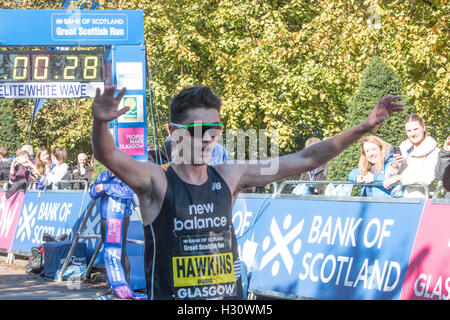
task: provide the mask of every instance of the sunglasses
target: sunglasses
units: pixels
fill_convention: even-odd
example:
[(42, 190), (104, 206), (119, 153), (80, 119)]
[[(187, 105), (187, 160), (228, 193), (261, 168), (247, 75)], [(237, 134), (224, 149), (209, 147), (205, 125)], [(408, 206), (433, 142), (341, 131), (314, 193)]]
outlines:
[(184, 125), (175, 123), (169, 122), (170, 125), (175, 127), (177, 128), (184, 129), (188, 131), (192, 137), (194, 136), (195, 132), (200, 132), (201, 129), (202, 136), (202, 138), (207, 131), (209, 135), (213, 137), (219, 135), (224, 127), (224, 125), (219, 123), (197, 123)]

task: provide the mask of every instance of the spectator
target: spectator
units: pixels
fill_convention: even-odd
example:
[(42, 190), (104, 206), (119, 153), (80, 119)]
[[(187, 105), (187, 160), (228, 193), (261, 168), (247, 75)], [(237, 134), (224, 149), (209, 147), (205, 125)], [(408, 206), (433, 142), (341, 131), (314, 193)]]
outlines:
[(51, 159), (48, 151), (45, 147), (41, 147), (37, 152), (36, 154), (35, 163), (40, 175), (44, 175), (50, 172), (54, 165), (51, 161)]
[[(450, 183), (448, 174), (450, 161), (450, 136), (448, 136), (446, 142), (445, 142), (443, 147), (440, 151), (438, 155), (438, 161), (435, 170), (435, 176), (437, 180), (441, 180), (443, 182), (444, 188), (447, 191), (445, 196), (446, 198), (450, 198), (450, 191), (448, 187)], [(447, 169), (447, 175), (446, 178), (444, 174)], [(444, 186), (447, 185), (447, 188)]]
[(24, 150), (20, 150), (17, 152), (17, 156), (12, 162), (10, 167), (9, 178), (8, 190), (6, 198), (8, 198), (13, 194), (20, 189), (25, 190), (28, 184), (34, 180), (38, 178), (39, 174), (36, 167), (31, 161), (28, 152)]
[(6, 147), (0, 147), (0, 182), (9, 180), (9, 175), (11, 164), (12, 161), (9, 158), (9, 153)]
[(10, 168), (9, 180), (11, 184), (19, 181), (25, 179), (29, 183), (35, 179), (39, 176), (37, 169), (33, 163), (31, 162), (30, 157), (28, 152), (24, 150), (19, 150), (17, 156), (12, 162)]
[[(127, 282), (129, 283), (130, 277), (130, 263), (126, 253), (127, 233), (130, 221), (130, 217), (132, 213), (131, 207), (133, 196), (133, 191), (109, 170), (102, 171), (98, 178), (90, 185), (90, 194), (91, 198), (96, 199), (100, 198), (101, 228), (101, 235), (103, 243), (105, 243), (105, 236), (107, 213), (107, 208), (109, 197), (113, 196), (117, 198), (128, 199), (127, 203), (124, 210), (123, 228), (122, 237), (122, 249), (121, 262)], [(111, 288), (108, 292), (101, 294), (112, 294)]]
[(361, 196), (376, 197), (389, 197), (392, 189), (387, 189), (382, 186), (371, 186), (366, 184), (381, 183), (385, 181), (385, 169), (392, 163), (394, 154), (392, 146), (376, 136), (366, 136), (361, 143), (361, 153), (358, 165), (358, 168), (353, 169), (348, 176), (349, 181), (365, 184), (361, 189)]
[[(35, 161), (36, 167), (41, 177), (51, 172), (51, 171), (55, 165), (51, 161), (51, 159), (48, 150), (44, 147), (42, 147), (37, 151)], [(38, 190), (51, 189), (52, 189), (52, 185), (51, 184), (47, 186), (39, 182), (37, 188)]]
[(148, 149), (148, 161), (150, 162), (157, 163), (161, 165), (169, 162), (168, 161), (168, 160), (164, 150), (160, 150), (154, 146), (150, 146)]
[(211, 157), (210, 164), (212, 166), (216, 166), (217, 164), (224, 163), (226, 162), (228, 157), (228, 153), (225, 147), (218, 143), (216, 143), (213, 149)]
[[(84, 153), (79, 153), (77, 157), (78, 163), (73, 169), (72, 167), (72, 178), (75, 180), (85, 180), (87, 184), (85, 185), (88, 185), (93, 173), (92, 167), (88, 166), (87, 155)], [(84, 185), (81, 183), (75, 183), (74, 185), (74, 189), (84, 189)]]
[(34, 154), (32, 145), (25, 145), (20, 149), (26, 151), (27, 151), (29, 155), (30, 160), (34, 163)]
[[(327, 180), (328, 168), (328, 163), (326, 163), (310, 171), (302, 173), (299, 178), (299, 180), (306, 181), (323, 181)], [(309, 193), (313, 195), (317, 195), (323, 190), (323, 186), (309, 186)], [(321, 141), (322, 140), (316, 137), (310, 137), (312, 138), (307, 139), (305, 143), (305, 148), (307, 148), (312, 145)]]
[(450, 191), (450, 167), (448, 164), (444, 171), (443, 176), (443, 185), (444, 189), (447, 191), (447, 195)]
[(65, 149), (57, 147), (53, 150), (51, 155), (51, 159), (55, 166), (52, 169), (49, 173), (41, 177), (40, 180), (43, 185), (48, 186), (52, 183), (52, 189), (57, 190), (58, 188), (65, 189), (69, 188), (69, 183), (59, 183), (63, 180), (68, 180), (70, 177), (68, 165), (65, 163), (67, 158), (67, 153)]
[[(408, 139), (404, 141), (400, 144), (400, 148), (401, 154), (396, 154), (392, 163), (385, 169), (390, 181), (384, 185), (388, 187), (399, 180), (403, 185), (418, 184), (423, 184), (428, 186), (431, 192), (432, 183), (435, 178), (435, 169), (438, 159), (439, 150), (436, 140), (427, 134), (426, 127), (421, 117), (416, 114), (410, 114), (405, 121), (405, 128)], [(428, 198), (423, 187), (404, 186), (404, 198)]]

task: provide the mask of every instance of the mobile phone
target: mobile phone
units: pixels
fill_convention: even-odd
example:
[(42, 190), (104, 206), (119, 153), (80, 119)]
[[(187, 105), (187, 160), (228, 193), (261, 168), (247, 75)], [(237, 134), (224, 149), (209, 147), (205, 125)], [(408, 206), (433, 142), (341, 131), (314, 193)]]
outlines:
[(401, 152), (400, 147), (393, 147), (394, 151), (394, 154), (398, 154), (401, 155)]

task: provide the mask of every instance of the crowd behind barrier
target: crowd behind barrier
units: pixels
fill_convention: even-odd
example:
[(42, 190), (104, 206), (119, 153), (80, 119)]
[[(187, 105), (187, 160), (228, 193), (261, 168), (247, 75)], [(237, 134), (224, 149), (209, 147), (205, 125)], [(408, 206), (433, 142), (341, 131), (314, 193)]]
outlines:
[[(279, 187), (273, 186), (274, 192), (265, 194), (240, 194), (233, 209), (233, 222), (240, 249), (241, 258), (248, 271), (248, 290), (253, 294), (277, 297), (305, 297), (326, 299), (448, 299), (450, 278), (447, 231), (450, 227), (450, 201), (446, 199), (414, 199), (372, 198), (339, 194), (315, 195), (296, 195), (287, 187), (311, 181), (282, 181)], [(1, 192), (0, 246), (5, 252), (26, 254), (41, 243), (43, 234), (48, 233), (56, 237), (61, 234), (68, 234), (74, 248), (76, 235), (87, 247), (89, 266), (101, 265), (101, 259), (91, 259), (100, 256), (100, 222), (99, 205), (92, 200), (85, 190), (54, 190), (18, 192), (7, 200)], [(126, 245), (131, 262), (131, 288), (142, 289), (145, 283), (143, 267), (143, 232), (138, 212), (133, 212), (133, 230), (129, 235), (130, 242)], [(335, 189), (340, 185), (359, 186), (345, 181), (315, 181), (314, 183), (325, 185), (333, 184)], [(71, 260), (69, 255), (59, 262), (66, 265), (59, 272), (59, 276), (63, 275)], [(87, 215), (90, 206), (93, 213)]]
[[(246, 276), (244, 286), (250, 293), (281, 297), (305, 297), (323, 299), (450, 299), (450, 260), (448, 239), (450, 200), (437, 198), (450, 195), (442, 186), (448, 184), (448, 162), (450, 151), (450, 136), (440, 151), (435, 140), (428, 136), (422, 118), (410, 114), (404, 123), (408, 138), (397, 149), (375, 136), (368, 136), (361, 140), (361, 151), (358, 167), (349, 172), (348, 181), (327, 181), (328, 163), (301, 175), (299, 179), (276, 182), (269, 186), (254, 188), (240, 195), (233, 209), (233, 221)], [(94, 166), (87, 166), (87, 154), (79, 153), (77, 166), (70, 169), (66, 163), (67, 153), (63, 148), (56, 148), (50, 153), (44, 148), (39, 149), (34, 160), (31, 145), (18, 150), (16, 159), (8, 159), (4, 148), (0, 148), (0, 181), (0, 198), (0, 248), (10, 254), (30, 254), (32, 248), (42, 243), (45, 234), (56, 237), (65, 234), (70, 242), (67, 256), (59, 261), (57, 280), (65, 280), (65, 271), (71, 266), (78, 241), (86, 245), (87, 272), (83, 274), (84, 280), (94, 265), (103, 263), (98, 259), (102, 241), (100, 236), (101, 206), (88, 193)], [(137, 208), (132, 221), (132, 240), (125, 243), (131, 262), (131, 286), (132, 290), (145, 288), (143, 265), (143, 231)], [(162, 149), (149, 152), (149, 160), (161, 164), (165, 170), (171, 161), (171, 144), (168, 140)], [(223, 152), (213, 152), (214, 164), (227, 161), (226, 149), (217, 144)], [(321, 141), (316, 138), (308, 139), (305, 147)], [(435, 178), (440, 179), (436, 189)]]

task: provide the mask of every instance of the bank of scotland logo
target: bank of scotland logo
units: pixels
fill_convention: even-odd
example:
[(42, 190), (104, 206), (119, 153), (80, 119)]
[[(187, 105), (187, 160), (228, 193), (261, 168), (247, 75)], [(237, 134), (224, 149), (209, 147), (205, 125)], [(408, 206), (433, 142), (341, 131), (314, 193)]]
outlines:
[(25, 235), (27, 238), (27, 240), (30, 240), (32, 229), (32, 227), (34, 227), (36, 220), (35, 216), (37, 211), (38, 205), (33, 206), (32, 202), (28, 203), (30, 204), (24, 206), (23, 210), (23, 214), (20, 216), (18, 224), (18, 228), (16, 236), (16, 239), (20, 238), (22, 242), (25, 240)]
[[(302, 231), (304, 222), (304, 218), (288, 232), (284, 236), (274, 217), (273, 217), (271, 222), (270, 229), (271, 236), (267, 236), (263, 241), (262, 248), (265, 253), (261, 261), (260, 270), (273, 261), (271, 272), (274, 277), (278, 274), (280, 267), (279, 255), (289, 274), (291, 273), (294, 262), (293, 258), (289, 249), (289, 245), (293, 242), (292, 254), (297, 255), (301, 249), (301, 241), (298, 237)], [(292, 221), (292, 217), (289, 213), (284, 219), (283, 224), (283, 231), (287, 231), (291, 227)], [(271, 237), (273, 239), (273, 247), (269, 250), (272, 243)]]

